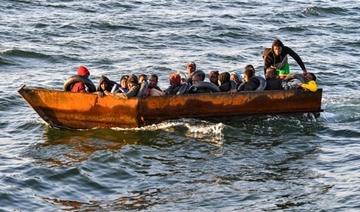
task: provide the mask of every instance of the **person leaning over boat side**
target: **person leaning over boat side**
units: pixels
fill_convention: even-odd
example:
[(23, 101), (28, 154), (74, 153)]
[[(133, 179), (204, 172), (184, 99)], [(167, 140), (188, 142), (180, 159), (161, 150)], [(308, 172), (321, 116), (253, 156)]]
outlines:
[[(83, 81), (78, 81), (71, 85), (71, 92), (79, 92), (83, 93), (84, 92), (93, 92), (88, 89), (86, 85)], [(87, 67), (83, 66), (79, 66), (77, 70), (77, 76), (78, 76), (85, 79), (90, 81), (92, 83), (90, 79), (89, 80), (90, 73)]]
[(289, 74), (290, 70), (288, 62), (288, 55), (290, 55), (296, 61), (303, 71), (303, 73), (304, 73), (308, 72), (302, 60), (298, 54), (290, 48), (284, 45), (279, 39), (275, 39), (272, 44), (271, 50), (264, 50), (264, 56), (263, 54), (264, 62), (264, 76), (266, 73), (267, 68), (268, 68), (272, 67), (276, 69), (276, 73), (280, 78), (284, 78)]
[(274, 68), (268, 68), (266, 71), (266, 76), (265, 74), (266, 82), (266, 86), (265, 90), (283, 90), (282, 84), (282, 80), (275, 74), (276, 69)]
[(254, 91), (259, 87), (260, 83), (259, 79), (256, 78), (254, 74), (254, 71), (250, 68), (246, 68), (243, 75), (243, 81), (237, 89), (239, 91)]
[(181, 77), (179, 73), (175, 72), (171, 72), (169, 76), (169, 82), (170, 86), (166, 89), (164, 91), (165, 94), (168, 95), (176, 95), (181, 87)]
[(306, 91), (316, 92), (318, 88), (315, 74), (308, 72), (304, 74), (305, 82), (306, 83), (301, 83), (299, 86)]
[(219, 71), (210, 71), (208, 75), (209, 79), (210, 82), (217, 86), (219, 86), (218, 79), (219, 81)]
[(99, 96), (110, 95), (111, 93), (115, 93), (119, 88), (119, 86), (116, 82), (109, 80), (106, 76), (102, 75), (99, 81), (99, 84), (97, 88), (97, 93), (98, 91)]
[(138, 82), (138, 79), (136, 75), (131, 75), (127, 81), (128, 86), (129, 90), (125, 93), (118, 93), (114, 94), (114, 96), (127, 99), (128, 98), (132, 97), (136, 97), (140, 88), (140, 86)]
[(304, 74), (291, 74), (286, 77), (282, 85), (283, 86), (285, 90), (300, 88), (304, 89), (306, 91), (316, 92), (318, 87), (317, 85), (316, 78), (315, 74), (308, 72)]
[(235, 82), (230, 80), (230, 73), (226, 72), (224, 72), (219, 75), (219, 80), (218, 80), (220, 85), (219, 88), (221, 92), (226, 92), (234, 90), (236, 90), (236, 84)]
[(149, 79), (148, 92), (148, 96), (163, 96), (164, 94), (164, 93), (160, 88), (158, 85), (158, 76), (156, 74), (152, 74)]

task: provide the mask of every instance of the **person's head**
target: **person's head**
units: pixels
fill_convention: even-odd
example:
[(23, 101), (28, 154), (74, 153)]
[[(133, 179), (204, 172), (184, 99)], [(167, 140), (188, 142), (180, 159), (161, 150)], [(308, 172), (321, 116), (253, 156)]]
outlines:
[(276, 78), (276, 72), (275, 68), (272, 68), (270, 67), (266, 69), (266, 71), (265, 78), (268, 79), (272, 79)]
[(90, 73), (88, 69), (89, 68), (85, 68), (87, 67), (81, 65), (81, 66), (78, 67), (77, 71), (77, 75), (81, 76), (82, 77), (87, 77), (85, 78), (89, 77)]
[(205, 73), (202, 71), (195, 71), (192, 75), (192, 82), (200, 81), (204, 81), (205, 77)]
[(147, 79), (147, 75), (145, 74), (140, 74), (139, 77), (139, 83), (145, 82), (149, 79)]
[(239, 83), (240, 81), (239, 77), (237, 73), (238, 72), (231, 72), (230, 75), (230, 80), (235, 81), (233, 82)]
[(218, 83), (219, 71), (210, 71), (209, 76), (210, 83), (211, 82), (215, 84), (218, 85)]
[(171, 74), (170, 72), (169, 81), (170, 85), (173, 86), (179, 86), (181, 83), (181, 78), (180, 74), (176, 72), (172, 72)]
[(104, 91), (109, 89), (110, 83), (110, 81), (106, 76), (102, 75), (99, 82), (99, 90), (100, 90)]
[(245, 71), (248, 70), (254, 73), (252, 74), (255, 75), (255, 67), (254, 69), (253, 65), (249, 64), (247, 66), (246, 64)]
[(248, 82), (250, 78), (254, 76), (254, 71), (250, 69), (245, 69), (243, 77), (245, 82)]
[(222, 85), (222, 84), (230, 81), (230, 73), (226, 72), (224, 72), (220, 74), (219, 77), (219, 84)]
[(196, 66), (195, 62), (189, 62), (188, 64), (187, 62), (186, 69), (188, 74), (190, 75), (194, 72), (196, 71)]
[(282, 42), (278, 39), (275, 39), (272, 44), (272, 50), (276, 56), (282, 55), (281, 54), (282, 50), (284, 46)]
[(138, 85), (138, 80), (137, 76), (133, 74), (133, 75), (130, 76), (128, 80), (128, 88), (130, 89), (135, 86)]
[(304, 77), (306, 81), (311, 81), (312, 80), (316, 81), (316, 77), (315, 74), (308, 72), (304, 74)]
[(157, 86), (158, 80), (158, 76), (155, 74), (151, 74), (150, 78), (149, 79), (149, 85), (150, 87), (154, 87)]
[(128, 80), (129, 76), (127, 75), (125, 75), (121, 77), (120, 82), (120, 87), (123, 88), (127, 88), (128, 86)]

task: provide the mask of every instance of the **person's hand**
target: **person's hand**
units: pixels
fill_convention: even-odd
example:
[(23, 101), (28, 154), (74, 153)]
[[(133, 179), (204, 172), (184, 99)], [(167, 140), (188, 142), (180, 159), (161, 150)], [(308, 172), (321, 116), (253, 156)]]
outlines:
[(105, 90), (104, 93), (106, 95), (111, 95), (111, 93)]
[(99, 90), (98, 95), (99, 97), (103, 97), (105, 95), (104, 92), (100, 91)]
[(304, 69), (303, 71), (303, 75), (306, 75), (308, 73), (307, 69)]

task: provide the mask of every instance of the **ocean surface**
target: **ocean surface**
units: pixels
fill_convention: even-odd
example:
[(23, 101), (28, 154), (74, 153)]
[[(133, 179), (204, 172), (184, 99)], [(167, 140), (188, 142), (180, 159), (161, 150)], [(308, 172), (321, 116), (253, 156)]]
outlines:
[[(320, 0), (304, 1), (294, 0), (254, 1), (166, 0), (102, 1), (68, 0), (0, 0), (0, 211), (93, 211), (142, 210), (151, 211), (360, 211), (360, 205), (360, 36), (360, 2), (356, 0)], [(124, 74), (155, 73), (159, 75), (161, 88), (166, 88), (168, 75), (172, 71), (185, 71), (185, 62), (195, 61), (200, 70), (237, 71), (241, 73), (247, 64), (253, 64), (260, 75), (263, 69), (261, 53), (275, 38), (279, 38), (300, 55), (309, 71), (314, 72), (323, 91), (322, 107), (325, 111), (317, 118), (310, 114), (284, 116), (278, 115), (241, 118), (224, 121), (208, 121), (197, 119), (185, 119), (170, 121), (138, 129), (70, 130), (53, 129), (46, 125), (16, 91), (23, 84), (62, 90), (63, 83), (81, 64), (89, 67), (92, 81), (97, 82), (103, 74), (116, 81)], [(292, 72), (301, 72), (300, 66), (290, 57)]]

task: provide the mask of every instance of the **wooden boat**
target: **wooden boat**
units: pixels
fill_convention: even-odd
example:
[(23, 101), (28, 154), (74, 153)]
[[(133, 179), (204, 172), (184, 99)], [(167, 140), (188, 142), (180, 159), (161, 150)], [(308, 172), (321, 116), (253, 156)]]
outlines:
[(117, 97), (109, 96), (100, 97), (96, 94), (78, 93), (74, 93), (57, 90), (51, 90), (43, 88), (31, 88), (24, 85), (18, 91), (22, 96), (39, 115), (44, 120), (51, 126), (55, 127), (80, 129), (122, 127), (127, 128), (138, 127), (159, 122), (164, 120), (191, 117), (195, 118), (239, 116), (247, 115), (264, 114), (322, 112), (321, 108), (322, 88), (315, 92), (307, 92), (300, 90), (278, 91), (257, 91), (229, 93), (188, 94), (184, 95), (138, 98), (121, 99)]

